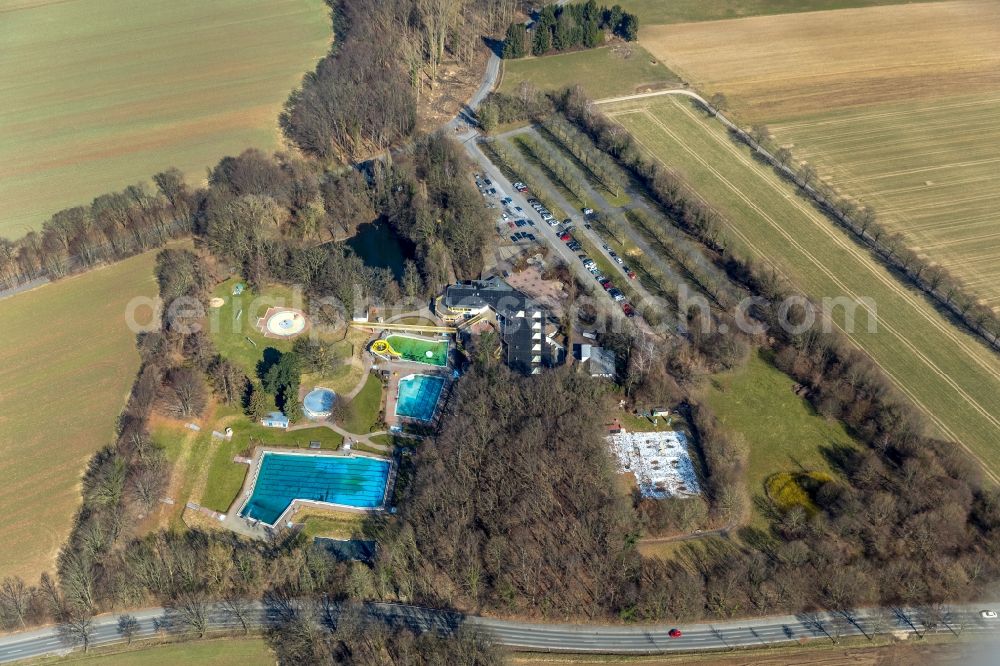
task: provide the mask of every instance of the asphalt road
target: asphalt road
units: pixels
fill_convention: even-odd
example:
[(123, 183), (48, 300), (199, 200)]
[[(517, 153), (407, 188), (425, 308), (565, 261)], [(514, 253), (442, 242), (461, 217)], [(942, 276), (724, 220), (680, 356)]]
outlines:
[[(539, 651), (614, 654), (646, 654), (750, 648), (806, 640), (836, 641), (843, 637), (895, 632), (918, 637), (930, 632), (977, 637), (984, 641), (1000, 641), (1000, 621), (980, 619), (980, 608), (999, 607), (1000, 603), (953, 607), (931, 628), (927, 628), (920, 612), (889, 609), (880, 611), (882, 619), (876, 621), (876, 611), (861, 611), (850, 619), (843, 615), (826, 614), (760, 617), (736, 621), (677, 625), (683, 635), (678, 638), (669, 638), (670, 625), (626, 626), (532, 623), (461, 615), (457, 613), (395, 604), (370, 604), (366, 607), (371, 616), (388, 624), (403, 625), (422, 630), (435, 628), (447, 631), (465, 623), (477, 626), (491, 634), (496, 642), (511, 649)], [(0, 637), (0, 663), (66, 653), (75, 648), (61, 639), (56, 627), (44, 628)], [(141, 626), (133, 640), (142, 640), (173, 631), (163, 608), (152, 608), (132, 612)], [(125, 642), (117, 629), (117, 615), (95, 617), (91, 632), (91, 647)], [(214, 606), (207, 615), (212, 631), (240, 631), (241, 625), (230, 614)], [(257, 629), (266, 622), (267, 612), (260, 603), (252, 609), (249, 625)]]

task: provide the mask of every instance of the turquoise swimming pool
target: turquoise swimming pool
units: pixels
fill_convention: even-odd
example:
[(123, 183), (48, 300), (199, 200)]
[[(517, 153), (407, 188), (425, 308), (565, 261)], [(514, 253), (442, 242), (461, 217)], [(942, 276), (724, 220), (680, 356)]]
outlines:
[(444, 378), (436, 376), (416, 374), (404, 377), (399, 380), (395, 412), (397, 416), (427, 421), (432, 420), (444, 383)]
[(375, 509), (382, 505), (391, 463), (386, 460), (357, 456), (347, 457), (264, 452), (251, 496), (240, 512), (241, 517), (255, 519), (270, 525), (274, 524), (295, 499), (308, 500), (359, 508)]

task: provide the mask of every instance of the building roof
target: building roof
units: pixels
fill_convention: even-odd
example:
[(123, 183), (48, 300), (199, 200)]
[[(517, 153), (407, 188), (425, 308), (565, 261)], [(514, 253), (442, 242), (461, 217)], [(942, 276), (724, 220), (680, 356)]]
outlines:
[(289, 421), (288, 417), (279, 411), (275, 411), (270, 413), (261, 420), (267, 422), (284, 423), (287, 425)]
[(613, 350), (600, 347), (591, 347), (588, 368), (591, 376), (596, 377), (614, 377), (616, 373), (616, 356)]
[(487, 279), (459, 283), (446, 287), (443, 301), (447, 308), (478, 310), (488, 307), (496, 313), (504, 350), (504, 360), (508, 366), (521, 372), (534, 373), (544, 366), (554, 366), (560, 361), (558, 349), (548, 341), (545, 328), (552, 318), (548, 310), (532, 299), (512, 287), (501, 278), (496, 276)]

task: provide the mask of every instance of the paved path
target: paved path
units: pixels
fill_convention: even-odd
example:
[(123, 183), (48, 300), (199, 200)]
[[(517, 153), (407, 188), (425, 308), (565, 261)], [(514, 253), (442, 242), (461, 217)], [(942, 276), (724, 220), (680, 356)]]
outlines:
[[(611, 654), (646, 654), (730, 650), (815, 640), (836, 642), (842, 637), (894, 633), (905, 637), (922, 636), (927, 633), (973, 636), (994, 651), (1000, 646), (1000, 621), (980, 619), (978, 610), (998, 606), (997, 602), (952, 607), (928, 629), (920, 612), (909, 609), (862, 610), (852, 614), (819, 613), (762, 617), (730, 621), (680, 624), (681, 638), (671, 639), (668, 634), (671, 624), (644, 625), (555, 624), (494, 619), (399, 604), (369, 603), (364, 608), (372, 619), (390, 624), (403, 624), (418, 630), (436, 629), (447, 632), (467, 623), (490, 633), (497, 643), (512, 649), (559, 652)], [(0, 663), (67, 653), (72, 647), (61, 639), (56, 628), (52, 626), (0, 636)], [(159, 637), (166, 633), (179, 633), (184, 629), (173, 624), (162, 607), (130, 611), (140, 624), (135, 641)], [(117, 615), (95, 616), (89, 633), (91, 646), (125, 643), (117, 630)], [(240, 631), (242, 627), (236, 618), (220, 606), (212, 605), (206, 614), (212, 630)], [(255, 630), (267, 622), (270, 613), (259, 603), (253, 603), (247, 616), (248, 625)]]
[(383, 434), (384, 431), (362, 434), (353, 433), (330, 421), (320, 421), (318, 422), (305, 422), (287, 427), (287, 431), (293, 431), (319, 427), (327, 428), (339, 434), (344, 437), (345, 442), (349, 440), (354, 443), (361, 443), (369, 447), (387, 454), (392, 452), (392, 447), (370, 441), (370, 438), (378, 434)]

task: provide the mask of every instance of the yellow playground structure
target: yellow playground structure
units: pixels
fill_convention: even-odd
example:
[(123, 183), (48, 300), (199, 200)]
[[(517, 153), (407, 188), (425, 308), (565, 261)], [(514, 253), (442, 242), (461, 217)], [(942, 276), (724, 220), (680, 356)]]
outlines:
[(395, 357), (401, 356), (401, 354), (393, 349), (391, 345), (385, 339), (379, 339), (372, 343), (370, 348), (373, 353)]

